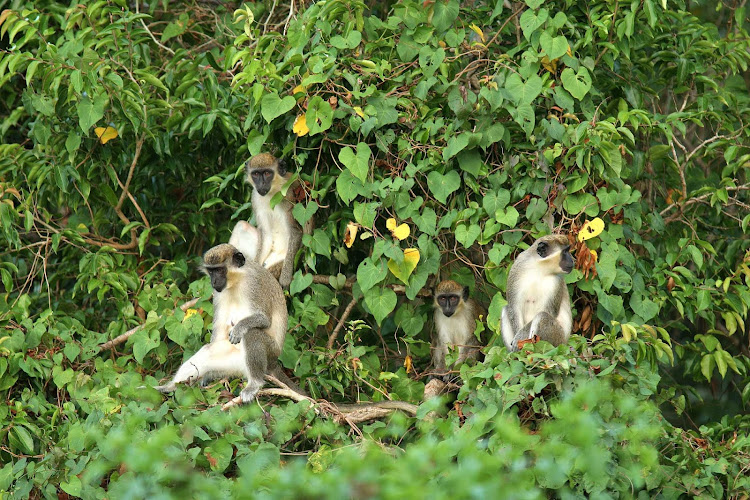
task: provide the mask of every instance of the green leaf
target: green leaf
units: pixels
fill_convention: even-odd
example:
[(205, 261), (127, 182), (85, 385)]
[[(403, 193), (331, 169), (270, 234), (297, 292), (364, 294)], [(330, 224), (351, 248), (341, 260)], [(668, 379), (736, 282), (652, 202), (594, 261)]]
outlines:
[(702, 357), (701, 362), (701, 372), (708, 382), (712, 379), (712, 374), (715, 362), (715, 357), (711, 354), (707, 354)]
[(475, 242), (479, 237), (481, 233), (481, 229), (479, 225), (475, 224), (461, 224), (456, 227), (455, 236), (456, 240), (460, 243), (466, 248), (470, 248)]
[(369, 170), (369, 163), (372, 153), (370, 147), (365, 143), (360, 142), (356, 147), (356, 155), (351, 147), (346, 147), (340, 150), (338, 157), (339, 159), (352, 174), (363, 183), (367, 181)]
[(452, 137), (448, 140), (447, 145), (443, 150), (443, 158), (445, 162), (457, 154), (465, 148), (469, 143), (469, 133), (463, 133), (456, 136)]
[(515, 227), (519, 217), (519, 213), (513, 206), (509, 206), (504, 209), (500, 209), (496, 211), (495, 215), (495, 219), (500, 223), (505, 225), (509, 227)]
[(537, 14), (531, 9), (527, 9), (521, 16), (519, 22), (525, 38), (530, 41), (532, 34), (540, 27), (544, 24), (548, 17), (548, 13), (547, 9), (540, 9)]
[(565, 55), (569, 47), (567, 39), (563, 36), (558, 36), (554, 37), (545, 31), (540, 38), (540, 44), (542, 49), (550, 60), (555, 60)]
[(315, 229), (312, 235), (303, 235), (303, 243), (317, 254), (325, 256), (329, 258), (331, 257), (331, 243), (329, 234), (321, 229)]
[(290, 286), (289, 291), (291, 296), (297, 296), (301, 292), (306, 289), (312, 284), (313, 280), (313, 274), (303, 274), (299, 271), (295, 274)]
[(378, 325), (381, 325), (383, 320), (395, 309), (397, 302), (397, 298), (396, 293), (391, 289), (386, 287), (370, 288), (364, 295), (366, 305), (375, 318)]
[(374, 263), (371, 258), (365, 258), (359, 265), (357, 269), (357, 282), (364, 293), (386, 278), (388, 271), (386, 263), (382, 259), (378, 259)]
[(8, 437), (12, 449), (21, 453), (30, 455), (34, 455), (34, 442), (28, 430), (24, 427), (19, 425), (14, 425), (10, 430)]
[(310, 203), (306, 205), (302, 203), (297, 203), (293, 208), (292, 213), (296, 221), (303, 227), (314, 215), (318, 209), (318, 205), (315, 201), (311, 201)]
[(432, 24), (440, 31), (444, 31), (450, 28), (458, 16), (459, 12), (459, 4), (458, 0), (451, 0), (444, 2), (439, 0), (434, 3), (433, 9)]
[(87, 96), (83, 96), (76, 107), (79, 120), (79, 125), (84, 132), (87, 134), (90, 128), (103, 118), (104, 114), (104, 107), (108, 102), (108, 98), (106, 94), (100, 94), (95, 96), (93, 101)]
[(541, 92), (543, 87), (541, 78), (535, 74), (531, 76), (524, 82), (519, 74), (514, 73), (505, 81), (505, 88), (513, 102), (517, 104), (530, 104)]
[(269, 123), (279, 116), (280, 116), (294, 108), (296, 101), (293, 96), (285, 96), (283, 99), (279, 97), (278, 93), (274, 91), (274, 92), (265, 94), (260, 102), (261, 106), (261, 112), (264, 119)]
[(585, 67), (581, 66), (577, 73), (571, 68), (565, 68), (561, 75), (561, 80), (565, 89), (575, 98), (579, 101), (583, 99), (590, 89), (592, 85), (591, 77), (588, 71)]
[(78, 477), (74, 475), (70, 475), (69, 480), (60, 483), (60, 488), (66, 493), (72, 496), (77, 497), (81, 497), (82, 486), (82, 482)]
[(328, 102), (324, 100), (319, 96), (314, 96), (309, 101), (306, 113), (306, 123), (309, 129), (311, 136), (329, 129), (331, 127), (333, 118), (333, 110)]
[(451, 170), (446, 174), (444, 175), (436, 171), (433, 171), (428, 174), (427, 183), (430, 191), (440, 203), (445, 203), (449, 195), (459, 189), (461, 184), (461, 180), (459, 175), (455, 170)]
[(341, 172), (336, 179), (336, 191), (344, 203), (348, 204), (359, 195), (360, 195), (363, 187), (363, 182), (352, 175), (351, 171), (347, 169)]

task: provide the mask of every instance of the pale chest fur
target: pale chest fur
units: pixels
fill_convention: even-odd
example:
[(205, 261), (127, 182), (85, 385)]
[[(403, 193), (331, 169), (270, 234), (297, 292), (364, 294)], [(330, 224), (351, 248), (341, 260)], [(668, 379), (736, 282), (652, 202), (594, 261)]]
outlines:
[(445, 344), (452, 345), (462, 345), (466, 343), (466, 339), (462, 335), (466, 328), (467, 321), (466, 314), (455, 314), (449, 318), (444, 316), (441, 312), (436, 312), (436, 319), (440, 316), (440, 321), (436, 321), (438, 338)]
[(261, 242), (262, 254), (258, 257), (263, 266), (268, 268), (279, 262), (283, 262), (287, 252), (290, 236), (289, 220), (284, 208), (285, 202), (281, 202), (271, 209), (270, 204), (270, 196), (263, 197), (256, 194), (254, 196), (253, 204), (256, 209), (256, 216), (258, 227), (261, 233), (262, 244)]
[(251, 310), (251, 306), (248, 300), (240, 294), (234, 293), (223, 293), (229, 290), (225, 289), (221, 294), (214, 294), (214, 321), (213, 325), (214, 331), (214, 340), (224, 340), (228, 339), (229, 332), (233, 326), (243, 319), (248, 316)]
[[(549, 276), (530, 278), (527, 286), (523, 288), (523, 295), (519, 297), (521, 305), (521, 325), (524, 325), (531, 321), (539, 313), (545, 310), (548, 306), (548, 299), (550, 291), (556, 289), (560, 283), (560, 278), (555, 275)], [(556, 315), (557, 311), (552, 314)]]

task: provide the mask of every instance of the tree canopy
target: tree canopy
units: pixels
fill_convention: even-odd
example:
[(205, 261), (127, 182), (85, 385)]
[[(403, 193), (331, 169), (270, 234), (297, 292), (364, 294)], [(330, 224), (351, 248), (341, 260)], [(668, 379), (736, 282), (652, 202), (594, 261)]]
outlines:
[[(356, 1), (169, 2), (0, 0), (0, 323), (0, 483), (0, 493), (19, 498), (132, 498), (185, 496), (418, 498), (590, 496), (742, 498), (750, 488), (750, 325), (750, 141), (750, 43), (744, 2), (694, 0)], [(335, 418), (310, 402), (270, 396), (225, 413), (220, 407), (245, 381), (181, 387), (167, 399), (152, 389), (209, 339), (212, 315), (210, 282), (197, 271), (201, 254), (227, 240), (236, 221), (253, 217), (243, 163), (261, 151), (285, 158), (301, 184), (293, 216), (302, 224), (313, 218), (316, 229), (305, 237), (288, 297), (289, 331), (281, 363), (314, 398), (334, 402), (401, 400), (420, 405), (416, 416), (397, 413), (364, 423)], [(567, 278), (573, 304), (574, 333), (569, 345), (529, 344), (509, 354), (499, 335), (508, 271), (514, 257), (542, 234), (567, 232), (574, 243), (576, 267)], [(428, 376), (432, 306), (428, 290), (437, 280), (449, 278), (469, 287), (488, 310), (486, 327), (493, 334), (483, 363), (462, 365), (458, 393), (422, 402)]]

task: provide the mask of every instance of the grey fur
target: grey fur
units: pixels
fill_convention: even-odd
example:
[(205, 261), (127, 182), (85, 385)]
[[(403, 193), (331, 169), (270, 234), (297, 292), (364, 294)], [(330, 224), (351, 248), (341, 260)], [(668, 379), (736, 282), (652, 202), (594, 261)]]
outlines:
[(226, 286), (220, 290), (214, 290), (214, 321), (211, 341), (181, 366), (172, 381), (156, 388), (164, 393), (173, 391), (177, 383), (199, 380), (205, 381), (226, 376), (246, 376), (249, 384), (241, 392), (243, 403), (252, 400), (265, 382), (264, 377), (270, 373), (288, 380), (276, 362), (283, 349), (287, 326), (287, 308), (281, 287), (268, 270), (250, 259), (239, 265), (241, 253), (232, 245), (224, 244), (212, 248), (204, 256), (203, 270), (213, 277), (213, 273), (226, 274)]
[[(487, 342), (484, 336), (481, 343), (474, 334), (477, 319), (486, 318), (486, 311), (473, 298), (468, 298), (468, 290), (451, 280), (445, 280), (438, 284), (434, 292), (434, 331), (431, 349), (432, 364), (436, 373), (445, 373), (443, 379), (449, 379), (448, 369), (446, 365), (445, 356), (450, 346), (458, 346), (459, 356), (455, 363), (450, 368), (455, 369), (468, 359), (479, 359), (481, 347)], [(456, 297), (458, 301), (454, 308), (447, 304), (444, 306), (439, 303), (442, 297)]]
[[(505, 345), (511, 351), (517, 350), (519, 341), (529, 339), (536, 335), (541, 339), (557, 345), (567, 342), (572, 331), (572, 318), (569, 293), (563, 275), (569, 273), (573, 266), (573, 261), (568, 251), (569, 245), (566, 237), (562, 235), (549, 235), (539, 239), (517, 257), (509, 272), (507, 283), (507, 297), (508, 305), (502, 309), (502, 334)], [(544, 246), (545, 257), (540, 256), (540, 244)]]

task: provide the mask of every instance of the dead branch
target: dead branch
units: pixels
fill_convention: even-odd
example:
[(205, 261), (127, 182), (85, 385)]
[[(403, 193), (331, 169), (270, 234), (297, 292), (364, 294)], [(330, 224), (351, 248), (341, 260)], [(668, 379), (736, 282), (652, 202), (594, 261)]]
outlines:
[[(123, 334), (109, 341), (99, 345), (100, 351), (110, 349), (115, 346), (124, 343), (130, 337), (145, 326), (145, 324), (141, 324), (129, 330)], [(194, 298), (180, 306), (180, 309), (184, 312), (195, 305), (202, 298), (198, 297), (199, 298)]]

